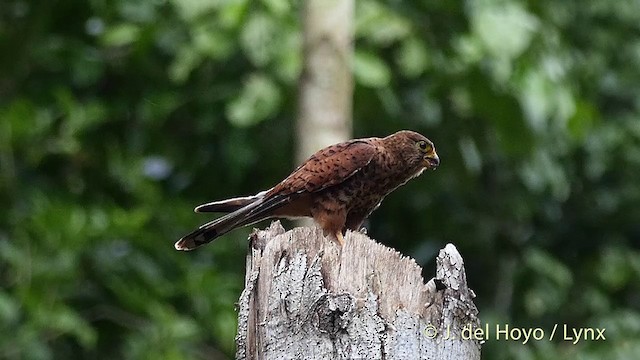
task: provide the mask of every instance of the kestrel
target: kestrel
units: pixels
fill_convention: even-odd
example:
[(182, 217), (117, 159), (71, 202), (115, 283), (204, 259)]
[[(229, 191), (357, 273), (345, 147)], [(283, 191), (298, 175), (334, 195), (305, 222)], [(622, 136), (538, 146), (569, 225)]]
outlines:
[(367, 217), (378, 207), (385, 196), (411, 179), (420, 175), (424, 170), (437, 168), (440, 162), (433, 143), (421, 134), (412, 131), (402, 130), (384, 138), (373, 138), (356, 139), (326, 147), (313, 155), (282, 181), (269, 190), (262, 191), (252, 196), (234, 198), (203, 204), (195, 208), (195, 212), (221, 212), (227, 214), (201, 226), (175, 243), (176, 250), (191, 250), (203, 245), (236, 228), (249, 225), (270, 218), (289, 218), (312, 217), (326, 234), (333, 234), (340, 245), (344, 245), (343, 232), (348, 229), (358, 231)]

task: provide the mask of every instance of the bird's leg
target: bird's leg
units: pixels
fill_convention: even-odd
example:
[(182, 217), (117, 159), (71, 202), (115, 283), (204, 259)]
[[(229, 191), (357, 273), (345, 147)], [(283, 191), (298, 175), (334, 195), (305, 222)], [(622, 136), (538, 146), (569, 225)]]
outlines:
[(335, 236), (337, 240), (340, 247), (344, 247), (345, 242), (344, 239), (342, 232), (339, 229), (335, 234)]
[(322, 228), (325, 235), (329, 234), (333, 235), (340, 246), (342, 248), (344, 244), (344, 238), (342, 233), (342, 229), (345, 229), (346, 209), (338, 202), (328, 198), (329, 199), (320, 199), (322, 202), (312, 208), (311, 211), (313, 218), (319, 225)]

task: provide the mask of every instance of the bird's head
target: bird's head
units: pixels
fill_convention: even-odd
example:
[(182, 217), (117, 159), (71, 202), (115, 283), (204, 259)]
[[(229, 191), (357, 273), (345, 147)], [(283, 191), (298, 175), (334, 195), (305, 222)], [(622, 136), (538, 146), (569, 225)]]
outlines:
[(419, 133), (407, 130), (403, 130), (389, 136), (384, 140), (398, 149), (404, 161), (412, 167), (420, 171), (427, 169), (431, 170), (436, 168), (440, 165), (440, 160), (436, 152), (434, 144), (428, 139)]

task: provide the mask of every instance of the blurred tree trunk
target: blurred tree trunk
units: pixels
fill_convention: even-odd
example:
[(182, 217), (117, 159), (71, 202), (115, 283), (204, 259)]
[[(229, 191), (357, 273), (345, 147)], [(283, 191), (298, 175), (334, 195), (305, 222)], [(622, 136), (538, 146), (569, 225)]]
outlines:
[(431, 359), (480, 360), (480, 341), (460, 339), (463, 328), (476, 329), (479, 325), (478, 312), (472, 300), (475, 295), (467, 286), (462, 258), (451, 243), (440, 251), (437, 261), (436, 277), (425, 284), (421, 275), (421, 268), (411, 259), (370, 239), (361, 233), (347, 232), (345, 246), (340, 250), (336, 243), (323, 236), (319, 228), (297, 228), (285, 233), (279, 222), (274, 222), (268, 229), (252, 233), (246, 273), (245, 288), (239, 300), (239, 318), (236, 359)]
[[(297, 133), (296, 165), (301, 163), (318, 150), (329, 145), (351, 139), (352, 127), (352, 109), (353, 79), (351, 71), (353, 48), (353, 36), (354, 0), (308, 0), (303, 3), (302, 19), (303, 27), (303, 67), (299, 82)], [(295, 222), (300, 226), (313, 226), (311, 219), (300, 219)]]
[(303, 30), (303, 69), (299, 82), (299, 99), (297, 127), (297, 163), (301, 163), (314, 152), (328, 145), (351, 138), (352, 124), (352, 101), (353, 83), (351, 69), (353, 46), (353, 32), (354, 0), (309, 0), (305, 1), (302, 14)]

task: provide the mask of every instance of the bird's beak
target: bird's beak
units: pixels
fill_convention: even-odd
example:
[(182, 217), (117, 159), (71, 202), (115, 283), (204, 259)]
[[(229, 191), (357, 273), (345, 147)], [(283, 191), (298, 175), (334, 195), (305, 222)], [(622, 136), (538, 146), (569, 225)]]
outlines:
[(427, 169), (435, 169), (439, 166), (440, 162), (440, 160), (435, 150), (432, 150), (424, 156), (424, 164)]

